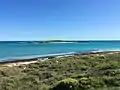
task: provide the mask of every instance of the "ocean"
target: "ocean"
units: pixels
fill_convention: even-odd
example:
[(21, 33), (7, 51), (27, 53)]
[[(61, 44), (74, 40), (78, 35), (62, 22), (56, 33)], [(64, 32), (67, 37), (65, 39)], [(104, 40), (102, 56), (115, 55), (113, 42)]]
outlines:
[(66, 53), (75, 52), (93, 51), (96, 50), (120, 50), (120, 41), (86, 41), (82, 42), (60, 43), (34, 43), (26, 41), (27, 42), (17, 41), (16, 42), (12, 41), (13, 42), (7, 41), (9, 42), (5, 41), (6, 42), (1, 41), (0, 44), (0, 62), (3, 62), (8, 60), (17, 59), (22, 59), (36, 57), (49, 55), (56, 54)]

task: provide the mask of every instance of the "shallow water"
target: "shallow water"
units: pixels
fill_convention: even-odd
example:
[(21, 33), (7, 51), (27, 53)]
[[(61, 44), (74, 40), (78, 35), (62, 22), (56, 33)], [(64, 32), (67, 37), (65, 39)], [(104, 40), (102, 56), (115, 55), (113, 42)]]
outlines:
[(86, 42), (72, 43), (42, 43), (36, 44), (36, 43), (20, 42), (0, 42), (0, 61), (5, 60), (14, 59), (28, 57), (28, 58), (34, 56), (39, 56), (51, 54), (57, 54), (62, 53), (75, 52), (84, 51), (101, 50), (120, 50), (120, 41), (88, 41), (90, 42)]

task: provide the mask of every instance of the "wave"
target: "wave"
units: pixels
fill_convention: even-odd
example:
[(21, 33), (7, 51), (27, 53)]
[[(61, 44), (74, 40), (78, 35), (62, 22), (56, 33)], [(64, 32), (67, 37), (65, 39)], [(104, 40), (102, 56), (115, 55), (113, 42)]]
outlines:
[(38, 55), (22, 56), (18, 57), (10, 57), (2, 58), (1, 57), (0, 62), (4, 62), (17, 61), (22, 61), (20, 60), (24, 61), (23, 60), (35, 59), (44, 58), (48, 58), (61, 57), (73, 55), (80, 54), (78, 55), (82, 54), (86, 54), (89, 53), (87, 54), (92, 53), (97, 53), (101, 52), (114, 51), (120, 51), (120, 49), (104, 49), (100, 50), (90, 50), (84, 51), (74, 52), (60, 53), (52, 54)]

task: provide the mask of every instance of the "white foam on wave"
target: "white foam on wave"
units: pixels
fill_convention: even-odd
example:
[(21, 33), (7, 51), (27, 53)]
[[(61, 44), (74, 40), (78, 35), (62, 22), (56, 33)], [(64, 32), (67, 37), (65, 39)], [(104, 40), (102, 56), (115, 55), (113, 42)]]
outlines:
[(120, 49), (100, 49), (102, 50), (97, 50), (101, 52), (110, 51), (120, 51)]
[(120, 49), (103, 49), (99, 50), (92, 50), (86, 51), (74, 52), (60, 53), (51, 54), (41, 55), (34, 55), (26, 56), (14, 57), (10, 57), (2, 58), (1, 57), (0, 62), (11, 61), (17, 61), (27, 59), (40, 58), (42, 58), (47, 57), (45, 58), (50, 57), (59, 57), (57, 58), (61, 57), (68, 56), (76, 54), (88, 53), (91, 52), (95, 53), (100, 52), (113, 51), (120, 51)]
[(59, 56), (68, 55), (74, 54), (76, 52), (69, 52), (67, 53), (59, 53), (53, 54), (39, 55), (34, 55), (26, 56), (14, 57), (10, 57), (2, 58), (1, 57), (0, 62), (9, 61), (15, 61), (25, 59), (29, 59), (38, 58), (42, 58), (46, 57), (46, 58), (51, 56), (55, 57)]

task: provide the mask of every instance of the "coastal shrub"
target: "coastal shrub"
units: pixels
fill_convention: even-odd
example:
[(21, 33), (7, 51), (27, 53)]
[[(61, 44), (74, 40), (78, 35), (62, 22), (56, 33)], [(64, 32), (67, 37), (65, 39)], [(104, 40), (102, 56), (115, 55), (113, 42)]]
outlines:
[(115, 86), (119, 87), (118, 86), (120, 87), (120, 77), (110, 77), (106, 76), (101, 78), (103, 79), (103, 80), (108, 87)]
[(120, 90), (120, 87), (106, 87), (97, 89), (95, 90)]
[(72, 77), (76, 79), (87, 77), (86, 78), (90, 77), (90, 75), (85, 73), (81, 73), (83, 74), (78, 74)]
[(108, 70), (104, 72), (104, 75), (111, 76), (115, 76), (120, 75), (120, 69), (116, 69), (118, 70)]
[(84, 88), (85, 90), (88, 89), (95, 88), (104, 87), (105, 85), (104, 81), (102, 79), (90, 77), (83, 77), (78, 79), (79, 81), (79, 88), (83, 90)]
[(53, 88), (52, 90), (78, 90), (79, 83), (76, 79), (68, 78), (69, 79), (65, 79), (61, 81), (54, 87)]
[(50, 90), (50, 86), (46, 85), (47, 84), (43, 84), (39, 86), (38, 89), (39, 90)]
[(101, 78), (97, 77), (93, 77), (89, 74), (85, 73), (81, 73), (83, 74), (79, 74), (73, 77), (74, 78), (79, 81), (79, 88), (80, 90), (84, 90), (88, 89), (89, 90), (94, 88), (105, 87), (106, 86), (104, 82)]
[(4, 71), (0, 70), (0, 76), (6, 76), (6, 73)]
[(101, 63), (94, 67), (97, 68), (95, 69), (102, 70), (113, 69), (120, 68), (119, 64), (120, 66), (120, 63), (116, 61), (111, 61), (107, 62)]

